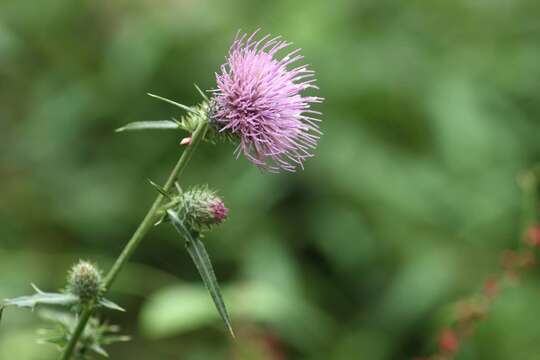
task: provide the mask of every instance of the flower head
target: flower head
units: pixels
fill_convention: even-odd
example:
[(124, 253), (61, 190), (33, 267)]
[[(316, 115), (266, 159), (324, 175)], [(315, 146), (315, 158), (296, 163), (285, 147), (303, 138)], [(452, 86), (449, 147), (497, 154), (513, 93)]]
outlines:
[(98, 298), (102, 291), (102, 279), (100, 271), (91, 263), (86, 261), (81, 260), (71, 268), (68, 275), (67, 286), (67, 291), (80, 297), (81, 302), (85, 303)]
[(180, 194), (176, 211), (180, 219), (182, 219), (187, 226), (192, 229), (200, 230), (222, 223), (228, 216), (228, 209), (222, 200), (215, 192), (205, 186), (203, 187), (196, 187)]
[(305, 65), (301, 65), (288, 69), (304, 57), (299, 54), (300, 49), (293, 50), (281, 59), (277, 57), (278, 52), (292, 45), (278, 37), (272, 38), (268, 35), (256, 40), (257, 31), (248, 37), (245, 33), (236, 37), (230, 49), (226, 63), (221, 66), (221, 73), (216, 75), (217, 88), (213, 98), (214, 112), (211, 119), (220, 132), (237, 136), (240, 142), (236, 152), (237, 156), (242, 153), (257, 166), (273, 171), (284, 170), (293, 171), (298, 167), (303, 168), (304, 159), (312, 156), (312, 150), (316, 147), (320, 133), (318, 124), (320, 120), (314, 117), (321, 114), (311, 109), (311, 104), (323, 102), (321, 97), (303, 96), (303, 91), (310, 88), (319, 89), (314, 84), (314, 72)]

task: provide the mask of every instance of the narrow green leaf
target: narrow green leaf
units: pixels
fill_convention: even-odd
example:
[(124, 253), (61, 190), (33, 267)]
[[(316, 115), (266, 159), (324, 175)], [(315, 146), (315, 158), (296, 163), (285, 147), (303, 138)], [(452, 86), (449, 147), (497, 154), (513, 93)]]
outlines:
[(217, 279), (214, 272), (211, 262), (203, 242), (199, 238), (186, 242), (186, 247), (200, 274), (214, 302), (219, 313), (233, 338), (235, 337), (230, 318), (223, 300)]
[(65, 329), (69, 329), (75, 325), (75, 320), (72, 314), (64, 311), (56, 310), (48, 308), (38, 310), (38, 315), (41, 319), (48, 322), (52, 322), (60, 326)]
[(102, 346), (100, 346), (100, 344), (95, 343), (90, 346), (90, 349), (96, 353), (104, 357), (109, 358), (109, 356), (108, 354)]
[(167, 213), (172, 223), (175, 228), (184, 238), (186, 242), (188, 241), (192, 241), (193, 237), (191, 233), (187, 230), (182, 221), (178, 218), (177, 214), (170, 209), (169, 210), (168, 208)]
[(146, 93), (150, 96), (158, 99), (163, 101), (181, 108), (182, 109), (188, 112), (195, 114), (197, 114), (197, 113), (194, 109), (190, 107), (179, 103), (169, 99), (150, 93)]
[(235, 338), (235, 336), (227, 309), (225, 305), (213, 267), (203, 242), (196, 236), (194, 237), (186, 228), (183, 223), (173, 211), (169, 210), (167, 212), (173, 224), (177, 230), (186, 239), (186, 248), (190, 256), (194, 262), (201, 277), (220, 315), (232, 337)]
[(153, 180), (147, 179), (148, 181), (157, 191), (168, 199), (171, 199), (171, 195), (161, 186), (152, 181)]
[(7, 306), (28, 307), (33, 309), (37, 305), (41, 304), (50, 305), (62, 305), (66, 306), (73, 305), (79, 302), (79, 298), (75, 295), (67, 293), (46, 293), (41, 291), (34, 285), (32, 285), (36, 291), (36, 294), (28, 296), (23, 296), (11, 299), (7, 299), (3, 301), (2, 308)]
[(175, 121), (171, 120), (156, 120), (154, 121), (142, 121), (132, 122), (126, 125), (115, 130), (117, 132), (127, 131), (134, 130), (149, 130), (172, 129), (179, 129), (180, 127), (179, 123)]
[(55, 335), (57, 336), (53, 336), (46, 338), (39, 339), (37, 340), (38, 344), (52, 344), (61, 347), (65, 346), (67, 344), (67, 340), (65, 336), (63, 335)]
[(120, 342), (126, 342), (131, 341), (131, 337), (126, 335), (106, 335), (102, 340), (102, 344), (104, 345), (108, 345)]
[(125, 309), (124, 309), (115, 303), (105, 298), (101, 298), (98, 303), (102, 306), (112, 310), (116, 310), (118, 311), (125, 312)]
[(209, 101), (209, 100), (208, 96), (204, 93), (197, 84), (194, 84), (195, 87), (199, 93), (203, 98), (204, 100)]

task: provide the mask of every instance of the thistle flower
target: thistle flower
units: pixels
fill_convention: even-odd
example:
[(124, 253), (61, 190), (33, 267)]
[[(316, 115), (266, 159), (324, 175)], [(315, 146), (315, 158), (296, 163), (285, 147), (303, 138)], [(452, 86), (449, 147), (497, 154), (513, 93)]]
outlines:
[(308, 69), (308, 65), (300, 65), (288, 70), (288, 67), (304, 58), (299, 53), (300, 49), (293, 50), (279, 60), (276, 54), (292, 44), (277, 37), (271, 38), (267, 35), (256, 41), (257, 30), (250, 36), (238, 34), (230, 48), (226, 63), (221, 66), (221, 73), (216, 75), (217, 88), (214, 92), (211, 121), (220, 132), (237, 136), (240, 141), (235, 153), (238, 157), (241, 153), (258, 167), (272, 171), (286, 170), (293, 171), (298, 167), (303, 168), (303, 162), (312, 155), (312, 150), (316, 147), (320, 133), (318, 124), (320, 120), (314, 117), (322, 114), (311, 109), (311, 104), (323, 102), (321, 97), (303, 96), (303, 91), (310, 88), (318, 89), (313, 78), (315, 72)]
[(67, 292), (77, 295), (82, 303), (87, 303), (92, 300), (98, 299), (102, 291), (102, 277), (100, 272), (92, 263), (81, 260), (72, 267), (68, 274), (67, 287)]
[(220, 197), (214, 192), (205, 186), (203, 187), (196, 187), (180, 194), (178, 200), (178, 204), (175, 209), (178, 217), (184, 221), (185, 225), (192, 229), (201, 230), (221, 223), (228, 217), (228, 209)]

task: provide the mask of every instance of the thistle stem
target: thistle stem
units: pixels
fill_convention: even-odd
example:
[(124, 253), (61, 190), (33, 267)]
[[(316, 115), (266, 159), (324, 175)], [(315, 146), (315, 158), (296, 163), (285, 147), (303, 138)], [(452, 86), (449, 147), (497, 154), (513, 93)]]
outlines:
[[(140, 224), (130, 239), (106, 276), (104, 280), (104, 292), (108, 291), (122, 268), (136, 249), (145, 236), (153, 226), (158, 216), (159, 211), (165, 198), (163, 194), (158, 194), (153, 204)], [(182, 173), (198, 145), (204, 137), (208, 126), (207, 122), (201, 122), (193, 134), (191, 143), (186, 148), (169, 176), (163, 188), (165, 191), (169, 191), (172, 187), (174, 183)], [(82, 311), (80, 315), (79, 320), (71, 338), (66, 346), (62, 355), (61, 360), (70, 360), (73, 352), (82, 333), (96, 306), (90, 306)]]

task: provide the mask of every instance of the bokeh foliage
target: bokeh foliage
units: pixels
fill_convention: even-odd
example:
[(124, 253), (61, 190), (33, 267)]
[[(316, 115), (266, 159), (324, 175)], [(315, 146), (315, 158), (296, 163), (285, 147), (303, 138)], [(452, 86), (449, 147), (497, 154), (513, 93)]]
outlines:
[[(181, 182), (186, 185), (206, 182), (220, 191), (231, 210), (230, 220), (206, 238), (240, 339), (235, 345), (229, 341), (186, 253), (175, 244), (173, 228), (158, 228), (146, 239), (110, 294), (129, 314), (109, 314), (134, 340), (109, 349), (112, 359), (283, 359), (405, 359), (434, 350), (437, 330), (446, 323), (448, 304), (475, 290), (498, 266), (499, 252), (519, 244), (522, 205), (515, 175), (540, 160), (540, 2), (532, 0), (395, 1), (391, 0), (233, 1), (88, 1), (48, 0), (39, 2), (0, 0), (0, 298), (30, 293), (30, 281), (49, 291), (63, 286), (67, 268), (80, 257), (96, 261), (106, 270), (156, 195), (145, 179), (162, 182), (181, 151), (179, 132), (116, 134), (112, 130), (130, 121), (178, 117), (177, 109), (145, 96), (150, 91), (191, 105), (201, 100), (191, 83), (208, 89), (236, 31), (262, 28), (300, 45), (308, 62), (316, 69), (324, 102), (324, 134), (316, 157), (298, 174), (265, 175), (243, 160), (235, 160), (229, 145), (205, 146), (197, 154)], [(492, 316), (480, 325), (477, 334), (466, 343), (458, 359), (529, 359), (540, 352), (540, 324), (534, 320), (540, 298), (539, 278), (533, 275), (501, 297)], [(54, 360), (55, 350), (34, 344), (37, 319), (24, 311), (7, 311), (0, 328), (0, 359)]]

